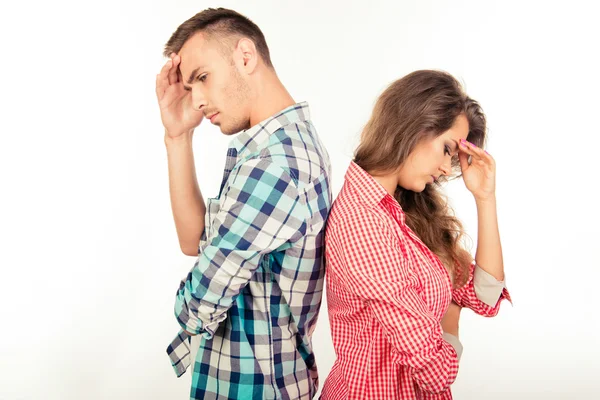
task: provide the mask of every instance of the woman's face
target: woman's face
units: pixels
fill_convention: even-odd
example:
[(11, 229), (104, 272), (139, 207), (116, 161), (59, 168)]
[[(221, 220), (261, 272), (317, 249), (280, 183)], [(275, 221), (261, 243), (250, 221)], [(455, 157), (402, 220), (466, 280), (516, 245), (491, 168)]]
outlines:
[(434, 138), (422, 140), (410, 154), (408, 158), (402, 165), (397, 173), (398, 185), (405, 189), (416, 192), (420, 192), (424, 190), (427, 184), (432, 184), (442, 175), (449, 175), (451, 172), (451, 161), (452, 157), (458, 154), (460, 139), (466, 140), (469, 130), (468, 120), (464, 114), (460, 114), (456, 119), (452, 127), (446, 131)]

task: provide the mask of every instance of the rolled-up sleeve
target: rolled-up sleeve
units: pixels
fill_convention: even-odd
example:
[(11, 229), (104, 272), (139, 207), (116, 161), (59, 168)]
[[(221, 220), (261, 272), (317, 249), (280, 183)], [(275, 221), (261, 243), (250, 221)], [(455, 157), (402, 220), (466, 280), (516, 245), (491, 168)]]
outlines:
[(470, 267), (470, 272), (468, 281), (463, 287), (453, 290), (453, 299), (459, 306), (469, 308), (481, 316), (492, 317), (498, 314), (500, 307), (501, 300), (506, 299), (511, 302), (510, 296), (506, 288), (505, 281), (499, 281), (476, 264), (474, 262)]
[(404, 256), (397, 237), (390, 227), (376, 215), (366, 210), (359, 211), (340, 221), (334, 226), (327, 228), (336, 230), (335, 241), (327, 244), (337, 247), (336, 253), (341, 254), (345, 265), (343, 279), (349, 290), (368, 304), (394, 350), (394, 362), (409, 368), (414, 381), (422, 391), (430, 393), (440, 393), (448, 389), (455, 379), (458, 371), (458, 353), (461, 347), (457, 338), (444, 339), (440, 321), (436, 319), (424, 300), (418, 292), (419, 280), (408, 264)]
[(266, 159), (254, 159), (244, 163), (232, 171), (219, 201), (220, 207), (212, 222), (211, 232), (206, 238), (206, 242), (201, 246), (199, 256), (193, 268), (182, 282), (176, 296), (175, 315), (182, 328), (192, 334), (203, 334), (210, 339), (220, 323), (225, 320), (227, 311), (232, 305), (236, 298), (251, 279), (264, 255), (287, 246), (304, 236), (307, 228), (307, 211), (296, 184), (285, 170)]

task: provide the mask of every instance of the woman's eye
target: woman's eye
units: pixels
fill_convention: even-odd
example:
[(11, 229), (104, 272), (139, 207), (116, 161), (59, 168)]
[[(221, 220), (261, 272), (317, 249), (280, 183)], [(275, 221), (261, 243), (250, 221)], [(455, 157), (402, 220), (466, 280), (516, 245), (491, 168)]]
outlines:
[(202, 75), (198, 77), (198, 81), (203, 82), (206, 80), (206, 76), (208, 75)]
[(450, 155), (450, 150), (449, 146), (445, 145), (444, 148), (444, 154)]

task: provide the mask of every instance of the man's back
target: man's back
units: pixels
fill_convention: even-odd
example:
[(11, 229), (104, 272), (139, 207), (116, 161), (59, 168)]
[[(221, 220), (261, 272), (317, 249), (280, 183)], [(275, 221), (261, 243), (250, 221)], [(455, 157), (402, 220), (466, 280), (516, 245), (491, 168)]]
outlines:
[[(307, 103), (301, 103), (288, 108), (237, 136), (229, 148), (226, 167), (219, 197), (208, 200), (205, 230), (200, 245), (198, 262), (181, 286), (175, 311), (181, 325), (193, 327), (195, 323), (188, 310), (196, 310), (204, 332), (199, 339), (199, 347), (194, 368), (191, 397), (200, 399), (257, 398), (311, 399), (317, 391), (317, 371), (311, 341), (321, 301), (324, 271), (323, 258), (323, 229), (331, 204), (329, 159), (309, 118)], [(177, 369), (176, 349), (170, 347), (170, 354)]]

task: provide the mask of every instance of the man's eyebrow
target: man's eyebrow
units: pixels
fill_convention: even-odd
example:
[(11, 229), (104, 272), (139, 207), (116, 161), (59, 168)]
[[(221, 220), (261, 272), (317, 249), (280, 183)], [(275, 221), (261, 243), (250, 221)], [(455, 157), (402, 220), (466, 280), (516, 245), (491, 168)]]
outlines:
[(194, 78), (199, 71), (204, 68), (203, 66), (199, 66), (191, 72), (188, 78), (187, 83), (190, 84), (193, 82)]
[[(204, 68), (204, 66), (200, 66), (198, 67), (192, 71), (188, 78), (187, 83), (190, 84), (193, 82), (194, 78), (198, 72)], [(179, 68), (178, 69), (177, 71), (180, 82), (183, 82), (183, 77)], [(192, 91), (191, 87), (187, 86), (183, 83), (183, 89), (187, 91)]]
[[(182, 74), (179, 68), (178, 67), (177, 72), (179, 82), (183, 82), (183, 79)], [(191, 88), (182, 83), (184, 90), (189, 91), (191, 91)]]

